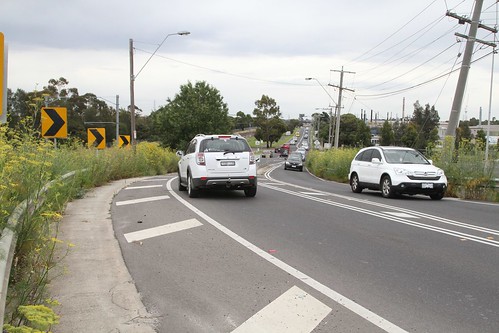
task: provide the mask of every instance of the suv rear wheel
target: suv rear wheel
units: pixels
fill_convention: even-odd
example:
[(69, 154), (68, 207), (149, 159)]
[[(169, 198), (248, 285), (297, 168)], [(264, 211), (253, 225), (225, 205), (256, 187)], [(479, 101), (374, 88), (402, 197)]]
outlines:
[(180, 172), (178, 172), (178, 190), (181, 191), (185, 191), (188, 189), (183, 185), (182, 185), (181, 181)]
[(256, 187), (254, 187), (250, 188), (244, 189), (245, 196), (248, 197), (254, 197), (256, 195), (257, 189)]
[(193, 185), (192, 177), (189, 173), (188, 175), (187, 180), (187, 189), (189, 197), (192, 198), (198, 197), (198, 190), (194, 188), (194, 183)]
[(351, 177), (350, 182), (350, 184), (352, 192), (357, 193), (361, 193), (363, 189), (359, 184), (359, 181), (358, 176), (355, 172)]

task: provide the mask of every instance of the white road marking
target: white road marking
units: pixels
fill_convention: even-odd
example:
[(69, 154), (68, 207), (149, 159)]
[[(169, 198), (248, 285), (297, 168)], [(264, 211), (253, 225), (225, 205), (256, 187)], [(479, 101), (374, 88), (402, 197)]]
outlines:
[(152, 182), (161, 181), (165, 181), (170, 179), (170, 177), (166, 178), (161, 178), (145, 179), (140, 181), (147, 182)]
[(418, 218), (420, 217), (416, 216), (401, 212), (397, 212), (383, 211), (385, 212), (380, 212), (386, 214), (391, 215), (402, 218)]
[(196, 227), (203, 224), (196, 219), (191, 219), (183, 221), (169, 224), (129, 233), (123, 235), (128, 243), (139, 241), (159, 236)]
[(312, 332), (329, 313), (332, 309), (324, 304), (296, 286), (294, 286), (287, 291), (250, 318), (240, 326), (231, 332), (234, 333), (255, 333), (253, 332), (266, 333), (282, 332), (291, 333), (301, 333)]
[(314, 195), (323, 196), (327, 195), (326, 193), (316, 192), (300, 192), (298, 193), (309, 195)]
[(167, 182), (167, 189), (173, 197), (174, 197), (181, 203), (199, 216), (207, 222), (231, 238), (261, 257), (312, 288), (317, 291), (328, 297), (335, 302), (341, 305), (382, 329), (390, 333), (408, 333), (408, 332), (364, 307), (352, 300), (335, 291), (282, 261), (263, 250), (232, 231), (216, 221), (203, 212), (196, 208), (173, 191), (171, 184), (175, 177)]
[(125, 188), (127, 190), (139, 189), (143, 189), (156, 188), (162, 187), (165, 185), (147, 185), (145, 186), (133, 186)]
[(169, 199), (170, 198), (168, 195), (164, 195), (162, 196), (156, 196), (152, 197), (144, 198), (129, 200), (122, 201), (116, 202), (116, 206), (119, 206), (132, 204), (149, 202), (154, 201)]
[[(309, 196), (283, 188), (261, 185), (267, 188), (286, 193), (306, 199), (333, 206), (339, 207), (361, 213), (377, 217), (391, 221), (416, 227), (448, 235), (459, 238), (465, 238), (472, 241), (499, 248), (499, 241), (487, 239), (486, 237), (482, 237), (457, 231), (410, 220), (387, 214), (359, 207), (353, 206), (330, 200)], [(458, 222), (447, 222), (453, 220), (439, 219), (436, 217), (432, 217), (423, 213), (417, 213), (418, 216), (431, 218), (438, 222), (442, 223), (451, 224), (465, 228), (489, 233), (490, 234), (499, 234), (499, 231), (475, 226), (468, 225)]]

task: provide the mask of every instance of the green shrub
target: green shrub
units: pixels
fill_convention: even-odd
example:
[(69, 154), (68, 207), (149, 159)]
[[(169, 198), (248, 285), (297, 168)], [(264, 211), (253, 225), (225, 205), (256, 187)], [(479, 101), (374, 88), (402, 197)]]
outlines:
[(353, 148), (340, 148), (326, 151), (320, 151), (314, 150), (310, 151), (307, 157), (306, 165), (310, 172), (321, 178), (341, 182), (348, 182), (348, 175), (351, 162), (355, 155), (359, 149)]

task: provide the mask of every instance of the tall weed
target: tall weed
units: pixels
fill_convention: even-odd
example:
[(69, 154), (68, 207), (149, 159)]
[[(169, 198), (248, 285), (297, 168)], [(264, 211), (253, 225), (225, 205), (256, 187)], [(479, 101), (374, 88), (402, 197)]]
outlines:
[[(121, 148), (115, 147), (102, 150), (88, 149), (83, 143), (76, 140), (59, 140), (57, 148), (52, 141), (40, 138), (38, 133), (28, 129), (33, 127), (28, 125), (22, 131), (14, 131), (4, 126), (0, 126), (0, 229), (12, 228), (16, 235), (17, 241), (12, 265), (6, 306), (6, 322), (12, 325), (22, 325), (24, 321), (22, 313), (18, 312), (19, 306), (26, 305), (37, 305), (45, 303), (45, 287), (48, 282), (48, 272), (63, 258), (55, 258), (54, 251), (56, 246), (63, 246), (69, 249), (71, 245), (58, 238), (58, 228), (64, 207), (67, 202), (82, 195), (86, 189), (104, 184), (109, 181), (124, 178), (165, 174), (176, 171), (178, 158), (171, 150), (161, 148), (157, 143), (140, 143), (134, 148)], [(7, 220), (17, 206), (25, 200), (29, 200), (30, 204), (15, 226), (7, 225)], [(75, 176), (65, 181), (59, 181), (60, 177), (71, 171), (77, 171)], [(56, 180), (45, 194), (40, 191), (49, 182)], [(5, 258), (6, 253), (0, 253), (1, 258)]]

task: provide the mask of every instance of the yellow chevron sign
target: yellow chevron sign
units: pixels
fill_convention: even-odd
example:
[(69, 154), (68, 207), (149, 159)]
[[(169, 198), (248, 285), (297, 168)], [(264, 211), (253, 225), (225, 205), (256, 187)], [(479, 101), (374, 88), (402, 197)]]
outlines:
[(119, 138), (118, 147), (128, 147), (130, 144), (130, 135), (119, 135)]
[(44, 107), (41, 111), (41, 122), (42, 136), (45, 138), (67, 138), (67, 109), (64, 107)]
[(106, 146), (106, 141), (105, 128), (89, 128), (87, 129), (88, 141), (88, 147), (91, 148), (104, 149)]

